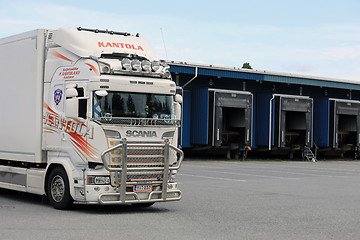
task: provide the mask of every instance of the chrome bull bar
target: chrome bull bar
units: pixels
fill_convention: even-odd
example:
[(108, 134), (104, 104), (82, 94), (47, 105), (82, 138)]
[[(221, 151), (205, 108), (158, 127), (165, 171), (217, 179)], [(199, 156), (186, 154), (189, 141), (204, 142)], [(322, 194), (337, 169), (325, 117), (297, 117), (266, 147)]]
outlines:
[[(115, 175), (115, 181), (112, 181), (112, 185), (119, 188), (119, 199), (114, 201), (120, 203), (130, 203), (154, 201), (164, 201), (179, 200), (181, 195), (181, 190), (168, 190), (169, 176), (172, 170), (178, 170), (180, 167), (184, 157), (184, 155), (182, 151), (169, 143), (167, 141), (154, 143), (139, 143), (129, 142), (125, 139), (122, 139), (122, 143), (108, 149), (101, 154), (101, 158), (104, 164), (104, 168)], [(131, 174), (140, 174), (143, 172), (148, 174), (161, 172), (162, 177), (160, 185), (161, 185), (161, 191), (152, 191), (149, 195), (148, 199), (140, 199), (135, 192), (126, 192), (127, 185), (134, 185), (135, 183), (128, 179)], [(111, 156), (107, 160), (107, 155), (115, 151), (120, 152), (120, 161), (116, 163), (111, 163)], [(113, 201), (105, 202), (101, 198), (109, 194), (103, 194), (99, 196), (99, 202), (103, 204), (108, 203), (115, 203)], [(168, 196), (175, 192), (179, 194), (179, 198), (172, 198)], [(138, 155), (134, 155), (134, 151), (137, 150), (141, 151), (146, 154)], [(161, 194), (161, 198), (155, 199), (151, 197), (157, 195), (153, 193)], [(154, 149), (157, 154), (153, 155), (151, 154), (147, 155), (146, 151), (154, 152)], [(157, 162), (149, 164), (148, 161), (152, 162), (155, 157)], [(131, 200), (127, 197), (133, 196), (133, 200)], [(159, 179), (155, 182), (160, 183)], [(132, 162), (135, 158), (136, 162)]]

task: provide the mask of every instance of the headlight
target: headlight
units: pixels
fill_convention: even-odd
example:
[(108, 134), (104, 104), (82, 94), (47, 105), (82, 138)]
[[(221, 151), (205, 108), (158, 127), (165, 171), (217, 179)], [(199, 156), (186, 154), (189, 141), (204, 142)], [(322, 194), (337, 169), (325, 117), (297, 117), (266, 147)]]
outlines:
[(126, 70), (131, 70), (131, 68), (132, 68), (130, 59), (126, 58), (123, 58), (121, 61), (122, 68)]
[(109, 185), (110, 183), (110, 177), (108, 176), (88, 176), (88, 181), (86, 182), (90, 185)]
[(170, 131), (163, 133), (162, 138), (163, 139), (170, 139), (171, 138), (172, 139), (174, 135), (174, 131)]
[(143, 70), (143, 71), (147, 71), (147, 72), (151, 71), (151, 64), (148, 60), (145, 60), (141, 61), (141, 66)]
[(107, 138), (121, 139), (121, 134), (117, 131), (105, 129), (104, 132)]

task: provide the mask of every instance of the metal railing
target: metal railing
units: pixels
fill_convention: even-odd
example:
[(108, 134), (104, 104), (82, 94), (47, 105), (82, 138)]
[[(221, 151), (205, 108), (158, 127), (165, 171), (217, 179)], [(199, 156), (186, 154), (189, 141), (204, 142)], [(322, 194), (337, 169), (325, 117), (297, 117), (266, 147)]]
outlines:
[[(178, 170), (184, 157), (183, 152), (167, 142), (151, 143), (139, 143), (129, 142), (125, 139), (122, 139), (122, 143), (108, 149), (103, 152), (101, 156), (104, 166), (110, 173), (114, 174), (115, 179), (111, 181), (115, 187), (119, 187), (120, 193), (120, 202), (125, 203), (127, 195), (132, 196), (137, 194), (133, 192), (126, 193), (126, 189), (127, 185), (134, 185), (144, 180), (149, 183), (160, 183), (162, 186), (161, 190), (162, 200), (167, 200), (169, 176), (172, 170)], [(109, 154), (116, 152), (120, 153), (120, 161), (113, 162)], [(156, 176), (148, 180), (147, 176)], [(149, 197), (150, 199), (154, 192), (151, 192)], [(139, 176), (134, 180), (133, 176)]]
[(316, 162), (317, 160), (316, 156), (312, 151), (310, 148), (305, 146), (304, 149), (305, 158), (309, 161)]

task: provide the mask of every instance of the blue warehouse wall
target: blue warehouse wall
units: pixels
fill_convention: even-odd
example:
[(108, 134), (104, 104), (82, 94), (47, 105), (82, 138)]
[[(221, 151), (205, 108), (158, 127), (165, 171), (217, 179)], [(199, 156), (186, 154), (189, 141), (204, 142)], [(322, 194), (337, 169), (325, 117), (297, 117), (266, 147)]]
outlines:
[[(269, 124), (270, 118), (269, 120), (270, 114), (270, 100), (272, 97), (272, 93), (258, 93), (254, 96), (256, 96), (256, 103), (254, 111), (256, 115), (255, 124), (255, 145), (260, 146), (268, 146), (269, 142)], [(272, 114), (272, 131), (271, 131), (273, 134), (273, 121), (274, 123), (273, 116), (275, 114)], [(273, 143), (273, 135), (272, 137), (272, 145)], [(272, 108), (272, 113), (274, 109), (275, 108)]]
[(321, 98), (314, 98), (314, 123), (313, 121), (314, 127), (314, 141), (317, 146), (322, 147), (328, 147), (329, 143), (329, 99), (328, 97), (325, 97)]
[(191, 134), (191, 112), (192, 108), (191, 105), (192, 101), (191, 100), (191, 91), (184, 91), (183, 94), (183, 116), (182, 121), (183, 119), (182, 126), (182, 144), (181, 142), (182, 147), (188, 148), (191, 147), (191, 142), (190, 138)]
[[(211, 124), (211, 118), (209, 121), (209, 107), (211, 107), (211, 103), (209, 103), (209, 88), (248, 91), (253, 94), (253, 112), (252, 147), (266, 149), (269, 144), (269, 130), (271, 130), (271, 145), (274, 145), (274, 103), (272, 106), (272, 113), (270, 113), (270, 100), (274, 94), (302, 95), (313, 98), (313, 140), (316, 145), (320, 147), (329, 147), (329, 121), (330, 107), (329, 98), (349, 99), (360, 100), (360, 85), (353, 82), (343, 81), (338, 81), (331, 79), (291, 75), (292, 74), (271, 73), (263, 71), (257, 71), (205, 66), (185, 64), (177, 64), (171, 65), (170, 62), (173, 79), (177, 79), (178, 86), (186, 85), (184, 92), (183, 115), (182, 147), (189, 148), (199, 145), (209, 145), (209, 124)], [(270, 121), (270, 114), (272, 117)]]
[(209, 100), (208, 88), (199, 88), (193, 90), (192, 93), (191, 116), (192, 114), (191, 125), (191, 144), (208, 144), (208, 120), (209, 108), (208, 104)]

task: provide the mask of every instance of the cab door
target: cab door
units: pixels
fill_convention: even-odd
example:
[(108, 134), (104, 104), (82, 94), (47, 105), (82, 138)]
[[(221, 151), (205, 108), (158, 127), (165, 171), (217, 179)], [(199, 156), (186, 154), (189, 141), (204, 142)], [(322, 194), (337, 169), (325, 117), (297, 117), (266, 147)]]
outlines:
[(48, 97), (44, 104), (43, 123), (44, 140), (46, 149), (58, 149), (61, 145), (61, 140), (63, 137), (62, 131), (64, 127), (64, 110), (65, 94), (64, 82), (60, 81), (50, 85)]

